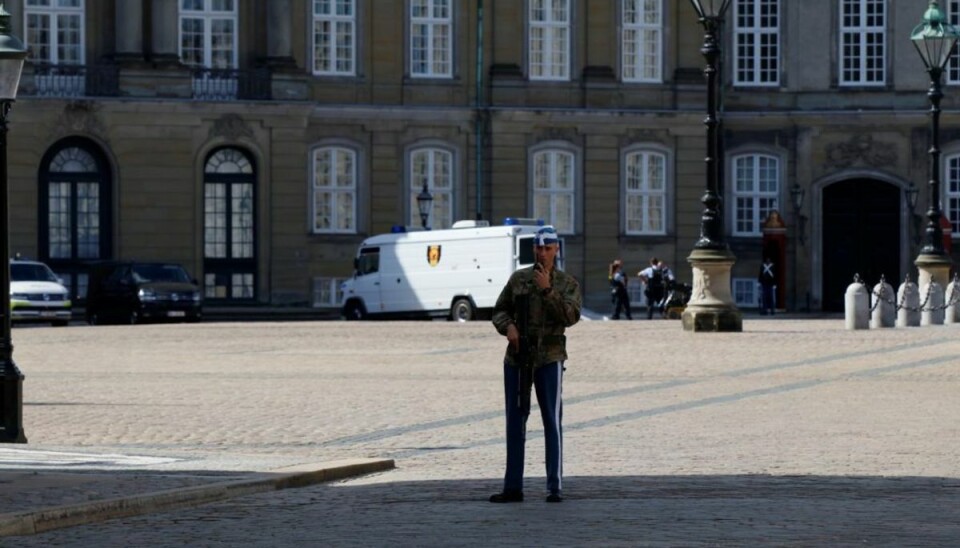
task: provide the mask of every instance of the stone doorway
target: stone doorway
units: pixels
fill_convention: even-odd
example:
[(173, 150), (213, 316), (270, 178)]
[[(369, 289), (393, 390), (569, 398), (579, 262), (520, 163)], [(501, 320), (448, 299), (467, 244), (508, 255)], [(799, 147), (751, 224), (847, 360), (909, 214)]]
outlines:
[(822, 226), (823, 258), (822, 279), (824, 311), (844, 311), (844, 293), (857, 273), (870, 289), (879, 281), (881, 274), (896, 289), (903, 277), (900, 269), (901, 205), (902, 193), (897, 186), (877, 179), (857, 178), (838, 182), (824, 188), (822, 204), (823, 209)]

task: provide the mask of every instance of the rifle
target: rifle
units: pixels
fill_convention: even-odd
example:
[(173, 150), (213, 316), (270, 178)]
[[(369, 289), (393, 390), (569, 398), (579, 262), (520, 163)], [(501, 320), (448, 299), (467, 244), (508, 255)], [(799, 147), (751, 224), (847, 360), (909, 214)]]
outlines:
[(531, 348), (529, 336), (529, 315), (530, 293), (517, 294), (516, 303), (517, 309), (515, 318), (519, 336), (519, 349), (515, 356), (519, 372), (518, 395), (517, 403), (519, 408), (529, 410), (530, 406), (531, 389), (533, 382), (534, 359), (535, 349)]

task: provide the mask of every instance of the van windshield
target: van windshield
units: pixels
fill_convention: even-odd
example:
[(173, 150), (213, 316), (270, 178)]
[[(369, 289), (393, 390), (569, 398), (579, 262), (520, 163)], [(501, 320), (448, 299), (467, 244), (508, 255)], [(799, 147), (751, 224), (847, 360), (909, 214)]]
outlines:
[(133, 278), (136, 283), (159, 282), (167, 282), (192, 283), (189, 277), (186, 273), (183, 268), (177, 265), (134, 265), (132, 269)]
[(10, 263), (11, 281), (39, 281), (58, 282), (57, 278), (49, 268), (42, 264), (32, 263)]

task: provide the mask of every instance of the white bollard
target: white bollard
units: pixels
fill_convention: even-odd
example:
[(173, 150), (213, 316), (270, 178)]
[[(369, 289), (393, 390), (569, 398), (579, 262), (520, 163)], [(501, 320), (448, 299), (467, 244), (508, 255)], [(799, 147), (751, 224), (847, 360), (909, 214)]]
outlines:
[(869, 329), (869, 298), (866, 286), (857, 279), (855, 282), (849, 285), (845, 293), (845, 326), (847, 330)]
[(919, 291), (916, 284), (907, 279), (902, 283), (898, 292), (897, 301), (901, 307), (897, 313), (896, 327), (911, 327), (920, 325), (919, 296)]
[(870, 328), (887, 328), (895, 326), (896, 318), (896, 305), (895, 297), (892, 286), (881, 279), (881, 281), (875, 286), (871, 295), (871, 305), (873, 308), (870, 321)]
[(921, 326), (936, 325), (942, 325), (944, 322), (944, 311), (943, 307), (944, 301), (944, 294), (943, 287), (934, 281), (932, 281), (922, 287), (920, 295), (921, 302), (925, 303), (921, 315)]
[(949, 283), (945, 292), (945, 299), (946, 305), (944, 323), (951, 324), (960, 323), (960, 285), (960, 281), (955, 276), (954, 280)]

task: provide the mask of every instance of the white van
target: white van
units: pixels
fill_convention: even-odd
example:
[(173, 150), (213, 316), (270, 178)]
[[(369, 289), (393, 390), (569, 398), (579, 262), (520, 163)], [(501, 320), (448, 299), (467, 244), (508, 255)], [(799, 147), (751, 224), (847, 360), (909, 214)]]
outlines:
[[(402, 231), (370, 237), (361, 244), (354, 260), (355, 268), (354, 276), (342, 284), (342, 316), (348, 320), (375, 318), (447, 317), (454, 320), (467, 321), (481, 316), (488, 317), (502, 289), (515, 270), (535, 264), (533, 238), (544, 223), (533, 220), (508, 218), (502, 226), (490, 226), (488, 221), (457, 221), (450, 230)], [(558, 258), (558, 267), (562, 269), (563, 241)]]

